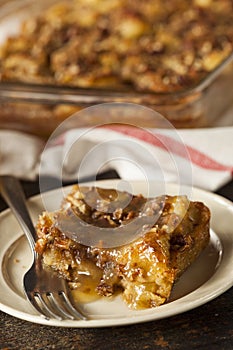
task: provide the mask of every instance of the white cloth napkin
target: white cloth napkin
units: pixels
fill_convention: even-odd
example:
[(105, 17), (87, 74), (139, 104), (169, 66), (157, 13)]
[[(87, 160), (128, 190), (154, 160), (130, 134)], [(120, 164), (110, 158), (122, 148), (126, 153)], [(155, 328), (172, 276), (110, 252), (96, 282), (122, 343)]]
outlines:
[(51, 176), (61, 178), (65, 180), (80, 180), (88, 176), (92, 176), (94, 181), (97, 174), (110, 168), (116, 170), (121, 178), (127, 180), (154, 180), (187, 184), (213, 191), (225, 184), (232, 178), (233, 170), (233, 127), (225, 127), (206, 129), (180, 130), (166, 130), (156, 129), (148, 130), (127, 126), (112, 126), (108, 126), (89, 129), (73, 129), (51, 140), (46, 144), (38, 138), (14, 131), (0, 131), (0, 174), (13, 174), (19, 178), (32, 180), (39, 176)]
[(40, 156), (44, 146), (44, 142), (40, 139), (36, 137), (20, 132), (8, 130), (0, 130), (0, 175), (13, 175), (19, 178), (24, 179), (33, 180), (37, 177), (38, 173), (39, 162)]
[(187, 184), (213, 191), (225, 184), (232, 178), (233, 170), (233, 127), (221, 128), (186, 130), (163, 130), (159, 129), (147, 130), (128, 126), (112, 125), (107, 126), (90, 129), (74, 129), (65, 133), (47, 145), (41, 158), (40, 175), (58, 176), (64, 180), (79, 180), (91, 175), (94, 180), (98, 172), (105, 171), (111, 168), (115, 169), (121, 178), (127, 180), (154, 180)]

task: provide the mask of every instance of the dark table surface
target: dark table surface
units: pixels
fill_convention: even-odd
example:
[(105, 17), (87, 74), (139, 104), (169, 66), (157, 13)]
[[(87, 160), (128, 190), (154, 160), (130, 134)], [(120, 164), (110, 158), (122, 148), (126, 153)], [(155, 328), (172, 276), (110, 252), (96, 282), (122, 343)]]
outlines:
[[(119, 327), (81, 329), (75, 328), (58, 328), (35, 324), (15, 318), (0, 311), (0, 349), (34, 350), (37, 349), (80, 349), (138, 349), (185, 350), (190, 349), (229, 350), (233, 349), (233, 287), (222, 295), (204, 305), (190, 311), (169, 318), (146, 323)], [(39, 187), (38, 182), (22, 182), (27, 198), (39, 192)], [(233, 201), (233, 181), (216, 192)], [(7, 207), (0, 196), (0, 211)]]

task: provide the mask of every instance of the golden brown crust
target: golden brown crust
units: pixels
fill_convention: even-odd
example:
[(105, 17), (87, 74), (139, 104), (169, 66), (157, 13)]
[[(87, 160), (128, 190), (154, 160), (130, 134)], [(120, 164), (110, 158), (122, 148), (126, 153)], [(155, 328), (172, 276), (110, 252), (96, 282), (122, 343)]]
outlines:
[[(148, 231), (139, 236), (131, 243), (116, 247), (111, 247), (85, 246), (67, 237), (65, 233), (60, 231), (56, 224), (57, 213), (44, 213), (40, 216), (37, 227), (38, 239), (36, 245), (37, 252), (43, 255), (44, 263), (57, 271), (61, 276), (69, 281), (72, 288), (77, 290), (82, 285), (90, 283), (90, 279), (94, 279), (91, 287), (100, 295), (107, 296), (114, 295), (120, 288), (123, 298), (129, 307), (136, 309), (158, 306), (168, 300), (174, 283), (185, 270), (197, 257), (209, 242), (209, 224), (210, 214), (208, 208), (198, 202), (189, 202), (185, 196), (167, 196), (159, 198), (163, 209), (157, 220)], [(63, 203), (61, 211), (67, 215), (71, 209), (83, 220), (92, 224), (93, 234), (95, 233), (95, 227), (100, 226), (104, 223), (104, 227), (119, 227), (123, 225), (127, 228), (128, 223), (139, 217), (145, 208), (146, 199), (142, 195), (134, 196), (126, 206), (124, 200), (128, 198), (128, 194), (111, 190), (88, 188), (80, 188), (75, 185)], [(147, 214), (151, 215), (150, 211), (158, 210), (153, 201), (147, 207)], [(119, 210), (120, 203), (124, 203), (123, 210)], [(96, 195), (101, 193), (102, 200)], [(85, 279), (84, 275), (90, 276)]]
[(171, 256), (170, 254), (171, 264), (175, 271), (176, 277), (177, 279), (198, 256), (203, 249), (205, 248), (207, 240), (207, 231), (209, 228), (210, 213), (209, 209), (200, 202), (193, 202), (190, 206), (183, 220), (179, 226), (175, 230), (172, 236), (171, 241)]

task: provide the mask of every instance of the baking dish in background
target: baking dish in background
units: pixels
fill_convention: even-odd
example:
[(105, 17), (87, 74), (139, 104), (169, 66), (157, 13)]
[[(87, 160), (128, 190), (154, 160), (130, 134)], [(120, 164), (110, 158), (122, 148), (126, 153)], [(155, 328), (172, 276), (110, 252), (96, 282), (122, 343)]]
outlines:
[[(211, 71), (203, 77), (198, 83), (178, 91), (161, 92), (143, 91), (137, 91), (127, 86), (115, 88), (114, 84), (109, 88), (95, 86), (84, 88), (73, 86), (62, 86), (46, 83), (32, 83), (16, 81), (0, 81), (0, 127), (21, 130), (40, 135), (47, 136), (65, 119), (80, 109), (97, 104), (109, 102), (130, 102), (140, 104), (151, 108), (162, 114), (177, 128), (186, 128), (214, 126), (219, 120), (224, 112), (233, 102), (233, 53), (231, 53)], [(23, 20), (42, 11), (57, 1), (51, 0), (38, 2), (34, 1), (16, 1), (0, 2), (0, 45), (8, 36), (17, 34)], [(77, 127), (89, 126), (107, 122), (119, 122), (130, 123), (146, 127), (156, 127), (158, 122), (151, 117), (149, 119), (141, 118), (137, 120), (132, 116), (125, 117), (121, 120), (112, 118), (106, 120), (104, 115), (91, 119), (76, 118)]]

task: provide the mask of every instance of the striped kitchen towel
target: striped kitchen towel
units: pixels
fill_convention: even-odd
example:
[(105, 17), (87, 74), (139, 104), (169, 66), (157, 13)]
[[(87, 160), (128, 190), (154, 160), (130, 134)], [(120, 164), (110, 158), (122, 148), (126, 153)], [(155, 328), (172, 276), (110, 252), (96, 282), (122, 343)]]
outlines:
[(232, 179), (233, 171), (233, 127), (226, 127), (199, 129), (170, 130), (164, 129), (146, 129), (129, 125), (107, 124), (98, 127), (69, 130), (58, 136), (49, 140), (40, 158), (39, 175), (58, 177), (65, 181), (80, 181), (86, 177), (90, 177), (94, 180), (98, 174), (109, 169), (115, 169), (121, 178), (127, 180), (141, 180), (169, 182), (191, 185), (208, 190), (214, 191)]

